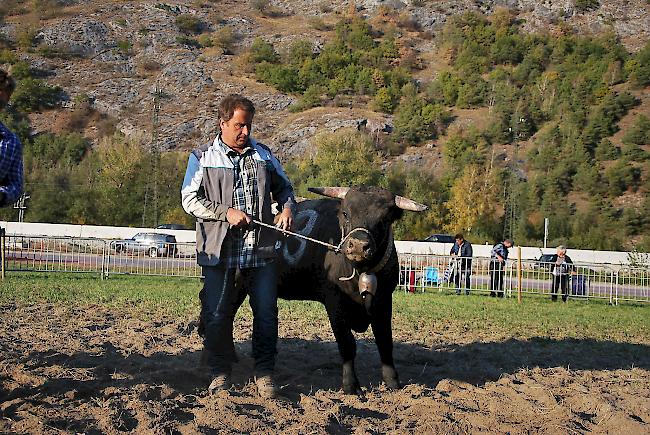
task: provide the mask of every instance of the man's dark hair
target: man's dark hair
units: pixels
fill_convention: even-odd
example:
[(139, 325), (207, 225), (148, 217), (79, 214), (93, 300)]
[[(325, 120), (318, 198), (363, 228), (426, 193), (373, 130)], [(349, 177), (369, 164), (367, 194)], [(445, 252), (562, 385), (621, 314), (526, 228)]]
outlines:
[(16, 88), (16, 83), (14, 79), (4, 70), (0, 69), (0, 91), (7, 92), (10, 96)]
[(464, 240), (464, 235), (461, 233), (457, 233), (454, 237), (454, 239), (459, 240)]
[(255, 113), (255, 108), (252, 102), (248, 99), (238, 94), (230, 94), (223, 99), (219, 105), (218, 112), (218, 116), (221, 120), (225, 121), (229, 121), (232, 117), (235, 110), (239, 109), (244, 111), (252, 115), (256, 114)]

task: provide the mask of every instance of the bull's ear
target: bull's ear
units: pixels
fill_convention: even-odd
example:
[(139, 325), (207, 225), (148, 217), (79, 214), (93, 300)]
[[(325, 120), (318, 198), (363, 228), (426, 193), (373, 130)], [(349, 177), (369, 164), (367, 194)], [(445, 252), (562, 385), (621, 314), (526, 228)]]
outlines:
[(329, 197), (334, 198), (344, 199), (349, 190), (349, 187), (309, 187), (308, 189), (310, 192)]
[(426, 205), (416, 202), (410, 199), (395, 195), (395, 202), (396, 206), (400, 208), (400, 209), (419, 212), (427, 210), (428, 208)]

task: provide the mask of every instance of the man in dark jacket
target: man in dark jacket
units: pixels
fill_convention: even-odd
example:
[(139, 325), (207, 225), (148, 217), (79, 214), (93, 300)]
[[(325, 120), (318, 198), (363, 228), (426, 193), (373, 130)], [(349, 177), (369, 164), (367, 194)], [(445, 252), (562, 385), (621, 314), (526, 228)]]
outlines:
[(569, 275), (576, 272), (572, 259), (566, 254), (567, 248), (561, 245), (557, 247), (556, 254), (553, 255), (550, 260), (550, 270), (552, 277), (552, 287), (551, 298), (553, 302), (557, 300), (558, 287), (562, 289), (562, 298), (563, 302), (566, 302), (568, 298), (568, 287)]
[(504, 280), (504, 271), (507, 258), (509, 253), (508, 249), (513, 246), (513, 242), (508, 239), (494, 245), (491, 253), (490, 268), (490, 296), (495, 297), (495, 296), (502, 297), (504, 296), (503, 286)]
[(450, 252), (451, 255), (456, 257), (457, 265), (454, 276), (454, 282), (456, 286), (456, 294), (461, 294), (461, 275), (464, 276), (464, 289), (467, 296), (470, 292), (470, 283), (473, 251), (471, 243), (464, 239), (464, 235), (459, 233), (455, 235), (455, 242)]

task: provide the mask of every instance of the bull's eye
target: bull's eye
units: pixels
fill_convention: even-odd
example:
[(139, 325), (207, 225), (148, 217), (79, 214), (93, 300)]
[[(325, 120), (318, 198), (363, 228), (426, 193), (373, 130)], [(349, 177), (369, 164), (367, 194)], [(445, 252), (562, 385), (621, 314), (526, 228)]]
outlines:
[(344, 218), (344, 219), (348, 220), (348, 215), (346, 211), (342, 211), (342, 215)]

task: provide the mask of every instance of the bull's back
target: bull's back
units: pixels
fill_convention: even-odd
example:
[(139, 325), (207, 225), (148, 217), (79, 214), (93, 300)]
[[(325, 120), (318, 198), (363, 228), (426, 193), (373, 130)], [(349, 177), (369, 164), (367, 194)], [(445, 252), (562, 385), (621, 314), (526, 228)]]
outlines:
[[(290, 236), (283, 239), (279, 254), (278, 264), (279, 268), (278, 295), (284, 299), (313, 300), (322, 301), (324, 291), (333, 286), (327, 279), (327, 271), (333, 267), (337, 267), (336, 262), (342, 255), (337, 255), (330, 251), (325, 246), (309, 241)], [(337, 215), (340, 204), (337, 200), (326, 199), (301, 201), (297, 206), (292, 231), (308, 237), (334, 245), (338, 245), (340, 238), (340, 230)]]

